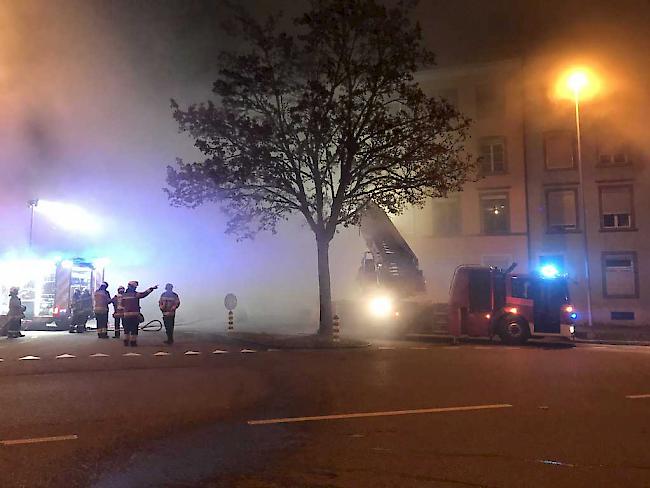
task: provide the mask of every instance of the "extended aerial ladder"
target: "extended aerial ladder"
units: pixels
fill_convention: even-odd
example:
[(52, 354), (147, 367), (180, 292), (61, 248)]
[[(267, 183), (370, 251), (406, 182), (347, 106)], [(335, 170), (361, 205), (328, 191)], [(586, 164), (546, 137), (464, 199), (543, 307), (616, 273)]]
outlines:
[(364, 255), (359, 273), (359, 280), (363, 289), (377, 287), (388, 290), (403, 298), (423, 293), (426, 287), (423, 274), (419, 267), (418, 258), (385, 212), (374, 203), (370, 203), (366, 208), (360, 222), (360, 230), (365, 240), (368, 250)]

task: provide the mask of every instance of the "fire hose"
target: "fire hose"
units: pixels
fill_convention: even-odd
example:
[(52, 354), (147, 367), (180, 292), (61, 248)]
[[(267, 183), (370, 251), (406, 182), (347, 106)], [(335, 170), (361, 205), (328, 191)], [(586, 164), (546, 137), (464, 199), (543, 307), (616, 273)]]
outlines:
[[(156, 332), (161, 331), (163, 326), (162, 322), (158, 319), (154, 319), (140, 326), (139, 329), (143, 331), (152, 332)], [(157, 322), (157, 326), (155, 325)]]

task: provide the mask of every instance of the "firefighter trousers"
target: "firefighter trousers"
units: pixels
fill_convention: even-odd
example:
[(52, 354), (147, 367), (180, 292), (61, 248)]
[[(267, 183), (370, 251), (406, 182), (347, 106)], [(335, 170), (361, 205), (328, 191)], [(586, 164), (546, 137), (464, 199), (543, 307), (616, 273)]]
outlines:
[(167, 339), (169, 343), (173, 343), (174, 339), (173, 336), (175, 324), (175, 316), (171, 315), (172, 316), (163, 316), (163, 321), (165, 328)]

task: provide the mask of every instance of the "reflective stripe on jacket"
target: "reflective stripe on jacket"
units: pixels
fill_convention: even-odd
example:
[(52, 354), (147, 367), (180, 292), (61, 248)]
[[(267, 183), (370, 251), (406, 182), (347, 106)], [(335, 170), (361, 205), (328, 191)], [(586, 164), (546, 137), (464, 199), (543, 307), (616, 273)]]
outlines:
[(124, 311), (123, 313), (124, 317), (134, 317), (140, 315), (140, 307), (139, 300), (149, 295), (153, 290), (153, 288), (149, 288), (149, 289), (143, 292), (131, 291), (127, 290), (122, 296), (122, 306)]
[(124, 315), (124, 308), (122, 304), (122, 300), (123, 296), (124, 295), (116, 294), (113, 298), (111, 302), (113, 304), (114, 310), (113, 317), (123, 317)]
[(104, 289), (98, 289), (94, 294), (94, 302), (95, 300), (94, 309), (95, 313), (104, 313), (108, 312), (109, 305), (112, 301), (109, 293)]
[(180, 305), (180, 301), (179, 297), (175, 292), (171, 291), (164, 291), (159, 300), (159, 306), (164, 316), (175, 316), (175, 311)]

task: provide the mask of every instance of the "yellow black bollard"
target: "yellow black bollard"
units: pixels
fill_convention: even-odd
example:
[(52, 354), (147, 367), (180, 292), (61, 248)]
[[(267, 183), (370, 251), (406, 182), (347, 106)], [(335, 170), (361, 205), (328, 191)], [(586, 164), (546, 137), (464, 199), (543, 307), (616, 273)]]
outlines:
[(234, 329), (234, 314), (232, 310), (229, 310), (228, 313), (228, 331), (233, 331)]
[(334, 342), (339, 342), (340, 338), (339, 336), (340, 334), (340, 320), (338, 315), (334, 315), (333, 319), (332, 338)]

